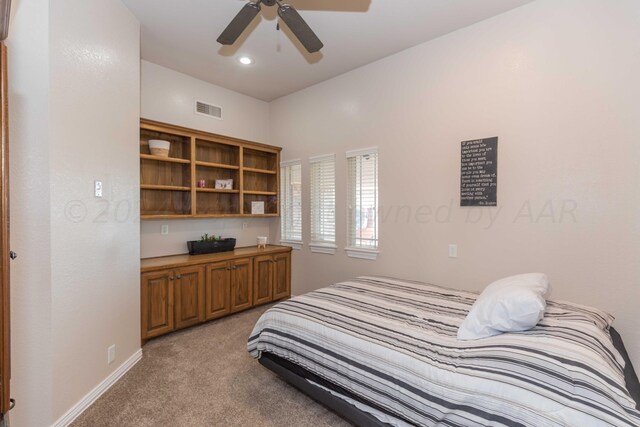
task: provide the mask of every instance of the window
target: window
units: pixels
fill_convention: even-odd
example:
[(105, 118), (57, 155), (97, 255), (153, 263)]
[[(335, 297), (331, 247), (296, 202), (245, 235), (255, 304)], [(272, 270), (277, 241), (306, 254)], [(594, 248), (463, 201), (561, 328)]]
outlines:
[(377, 149), (372, 149), (359, 150), (347, 152), (348, 172), (348, 241), (347, 254), (352, 257), (368, 259), (377, 259), (378, 250), (378, 158)]
[(291, 246), (298, 250), (302, 245), (302, 211), (301, 164), (300, 160), (296, 160), (281, 163), (281, 243)]
[(335, 155), (330, 155), (314, 157), (310, 159), (310, 178), (311, 192), (310, 196), (311, 210), (311, 239), (310, 248), (312, 252), (330, 254), (334, 254), (336, 249), (336, 241), (335, 230), (336, 226), (335, 213)]

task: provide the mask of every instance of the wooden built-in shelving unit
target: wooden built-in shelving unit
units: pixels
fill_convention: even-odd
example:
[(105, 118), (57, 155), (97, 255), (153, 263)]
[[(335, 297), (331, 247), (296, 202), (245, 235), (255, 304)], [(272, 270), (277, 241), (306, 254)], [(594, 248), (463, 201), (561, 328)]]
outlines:
[[(279, 174), (280, 148), (142, 119), (140, 134), (140, 161), (141, 219), (208, 218), (250, 216), (279, 216)], [(148, 143), (151, 138), (171, 141), (169, 157), (151, 156)], [(233, 179), (233, 189), (215, 189), (215, 180)], [(264, 202), (264, 214), (251, 215), (251, 204), (255, 201)], [(204, 179), (207, 187), (198, 189), (197, 182)]]

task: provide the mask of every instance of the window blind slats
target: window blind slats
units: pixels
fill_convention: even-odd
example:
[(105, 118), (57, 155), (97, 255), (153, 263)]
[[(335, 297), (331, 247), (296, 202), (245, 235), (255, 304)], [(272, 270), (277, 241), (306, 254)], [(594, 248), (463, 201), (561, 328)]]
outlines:
[(301, 166), (300, 162), (294, 163), (289, 162), (281, 167), (281, 240), (296, 241), (302, 241), (302, 177)]
[(310, 196), (311, 210), (311, 243), (329, 244), (335, 244), (335, 233), (336, 224), (335, 217), (335, 156), (323, 156), (311, 159), (311, 171), (310, 182), (311, 192)]
[(361, 154), (351, 156), (347, 158), (348, 166), (348, 238), (349, 246), (371, 249), (376, 249), (378, 245), (378, 156), (376, 152)]

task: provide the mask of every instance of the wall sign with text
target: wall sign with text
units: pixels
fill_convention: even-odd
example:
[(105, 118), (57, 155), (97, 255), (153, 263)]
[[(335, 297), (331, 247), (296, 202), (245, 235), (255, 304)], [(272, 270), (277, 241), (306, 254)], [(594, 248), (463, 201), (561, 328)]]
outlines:
[(460, 193), (460, 206), (497, 206), (497, 149), (498, 137), (489, 138), (466, 141), (461, 142), (461, 170)]

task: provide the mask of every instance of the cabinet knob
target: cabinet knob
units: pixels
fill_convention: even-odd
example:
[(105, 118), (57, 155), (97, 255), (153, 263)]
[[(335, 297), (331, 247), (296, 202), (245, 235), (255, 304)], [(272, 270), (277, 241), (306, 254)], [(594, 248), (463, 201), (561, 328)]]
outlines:
[(173, 281), (174, 279), (173, 275), (172, 277), (171, 275), (169, 278), (170, 281)]
[(182, 277), (179, 273), (177, 276), (176, 274), (176, 279), (181, 279)]

